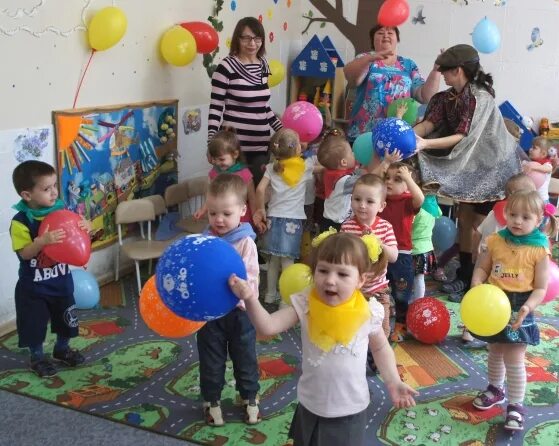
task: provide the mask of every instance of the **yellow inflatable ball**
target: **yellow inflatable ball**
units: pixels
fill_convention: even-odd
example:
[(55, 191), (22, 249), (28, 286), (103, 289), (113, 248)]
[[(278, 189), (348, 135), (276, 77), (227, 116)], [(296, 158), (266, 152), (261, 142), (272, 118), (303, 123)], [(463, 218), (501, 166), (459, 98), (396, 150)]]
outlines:
[(284, 65), (278, 60), (273, 59), (268, 62), (270, 69), (271, 73), (268, 79), (268, 86), (271, 88), (276, 86), (282, 82), (286, 74), (286, 70)]
[(102, 9), (94, 15), (88, 27), (88, 38), (90, 46), (95, 50), (101, 51), (110, 48), (118, 43), (125, 33), (127, 28), (127, 18), (123, 11), (118, 7), (111, 6)]
[(279, 279), (279, 290), (281, 297), (286, 304), (292, 304), (290, 299), (291, 295), (302, 291), (312, 284), (312, 273), (311, 269), (308, 265), (300, 263), (294, 263), (283, 270)]
[(190, 32), (179, 25), (175, 25), (164, 33), (160, 43), (160, 50), (163, 58), (170, 64), (177, 66), (185, 66), (192, 62), (196, 56), (197, 52), (196, 42), (193, 36)]
[(504, 291), (494, 285), (486, 284), (482, 284), (470, 289), (463, 298), (460, 309), (462, 321), (468, 330), (473, 333), (480, 336), (491, 336), (496, 334), (503, 330), (509, 322), (511, 317), (511, 306), (508, 298)]

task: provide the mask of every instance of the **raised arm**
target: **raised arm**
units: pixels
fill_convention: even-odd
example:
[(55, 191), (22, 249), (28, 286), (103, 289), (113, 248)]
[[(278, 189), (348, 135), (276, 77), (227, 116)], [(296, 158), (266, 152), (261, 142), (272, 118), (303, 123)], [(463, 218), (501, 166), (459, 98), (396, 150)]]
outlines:
[(366, 53), (356, 58), (344, 67), (344, 74), (350, 87), (359, 86), (365, 79), (369, 70), (370, 64), (377, 60), (381, 60), (393, 56), (393, 52), (388, 50), (386, 51)]
[(414, 98), (419, 102), (423, 104), (427, 104), (433, 95), (437, 93), (440, 85), (441, 73), (434, 67), (429, 74), (424, 84), (416, 89), (414, 93)]

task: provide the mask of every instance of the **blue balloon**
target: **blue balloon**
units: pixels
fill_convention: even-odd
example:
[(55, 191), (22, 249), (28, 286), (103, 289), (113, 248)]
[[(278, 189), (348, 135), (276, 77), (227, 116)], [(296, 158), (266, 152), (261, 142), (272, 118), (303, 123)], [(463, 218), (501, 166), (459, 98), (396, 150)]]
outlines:
[(356, 160), (363, 165), (368, 165), (373, 157), (373, 152), (372, 135), (371, 131), (358, 136), (355, 140), (352, 147)]
[(71, 272), (74, 285), (74, 298), (77, 309), (90, 309), (95, 307), (99, 303), (100, 297), (100, 292), (98, 283), (95, 277), (90, 273), (81, 269), (73, 269)]
[(499, 30), (496, 24), (486, 17), (477, 23), (472, 33), (472, 37), (473, 45), (479, 52), (488, 54), (497, 50), (500, 46), (501, 38)]
[(241, 278), (246, 279), (246, 270), (242, 258), (232, 245), (217, 237), (194, 234), (179, 239), (167, 248), (159, 260), (156, 270), (156, 287), (163, 301), (169, 309), (180, 316), (193, 321), (207, 321), (216, 319), (225, 315), (235, 308), (239, 301), (230, 289), (228, 282), (229, 277), (234, 274)]
[(389, 118), (379, 121), (373, 131), (372, 136), (373, 147), (378, 156), (383, 158), (386, 150), (392, 152), (397, 149), (401, 152), (404, 159), (414, 155), (416, 147), (416, 136), (414, 131), (410, 125), (402, 119), (394, 118)]
[(456, 240), (457, 230), (455, 223), (449, 218), (445, 216), (442, 216), (436, 219), (432, 235), (432, 240), (435, 250), (440, 251), (446, 251), (454, 245)]

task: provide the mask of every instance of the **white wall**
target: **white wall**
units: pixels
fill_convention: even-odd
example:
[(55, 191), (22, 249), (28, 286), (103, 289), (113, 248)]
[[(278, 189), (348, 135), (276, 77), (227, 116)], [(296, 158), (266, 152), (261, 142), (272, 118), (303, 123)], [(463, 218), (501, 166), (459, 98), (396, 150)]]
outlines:
[[(186, 21), (204, 21), (212, 14), (214, 1), (174, 0), (124, 0), (120, 1), (96, 0), (0, 0), (0, 142), (9, 138), (8, 130), (51, 125), (51, 110), (71, 108), (80, 75), (89, 55), (82, 15), (87, 23), (96, 10), (115, 4), (126, 13), (129, 28), (120, 43), (111, 49), (95, 54), (81, 90), (77, 106), (82, 107), (138, 102), (158, 99), (179, 98), (179, 107), (209, 104), (210, 83), (200, 55), (189, 66), (180, 68), (165, 64), (160, 58), (158, 48), (159, 39), (163, 32), (174, 24)], [(288, 54), (298, 51), (299, 46), (291, 50), (292, 42), (298, 40), (299, 2), (274, 1), (236, 0), (236, 10), (232, 10), (232, 1), (226, 0), (219, 17), (224, 23), (224, 29), (220, 36), (220, 58), (227, 54), (226, 40), (231, 34), (238, 19), (248, 15), (263, 15), (263, 24), (267, 33), (274, 32), (274, 40), (266, 42), (268, 57), (282, 60), (286, 65)], [(11, 248), (9, 233), (9, 222), (13, 213), (9, 207), (18, 200), (11, 183), (11, 173), (16, 164), (11, 147), (1, 146), (0, 151), (0, 191), (0, 258), (4, 259), (0, 274), (0, 326), (14, 318), (13, 290), (17, 279), (17, 259)], [(114, 246), (94, 253), (88, 269), (99, 277), (113, 270)], [(200, 147), (188, 147), (188, 155), (180, 160), (182, 177), (204, 167), (204, 163), (198, 162), (206, 151), (204, 137)], [(285, 105), (286, 86), (285, 82), (273, 91), (272, 106), (281, 113)], [(186, 150), (182, 137), (179, 141), (179, 150)], [(53, 153), (49, 161), (54, 162)], [(284, 31), (284, 21), (288, 26)]]

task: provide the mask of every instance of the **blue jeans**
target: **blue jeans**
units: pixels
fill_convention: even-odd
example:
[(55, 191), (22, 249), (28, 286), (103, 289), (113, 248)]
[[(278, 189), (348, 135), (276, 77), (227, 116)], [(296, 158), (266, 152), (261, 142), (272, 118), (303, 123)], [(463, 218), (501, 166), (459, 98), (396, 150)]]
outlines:
[(399, 253), (396, 262), (388, 264), (387, 271), (387, 277), (390, 283), (392, 295), (395, 301), (396, 322), (405, 323), (408, 308), (408, 304), (411, 298), (413, 292), (414, 276), (414, 269), (412, 255), (410, 254)]
[(259, 389), (259, 372), (256, 353), (256, 332), (245, 311), (236, 308), (222, 318), (208, 322), (197, 332), (197, 344), (199, 355), (200, 387), (204, 401), (213, 402), (220, 400), (222, 391), (225, 384), (225, 368), (228, 352), (232, 361), (236, 387), (242, 399), (255, 399)]

